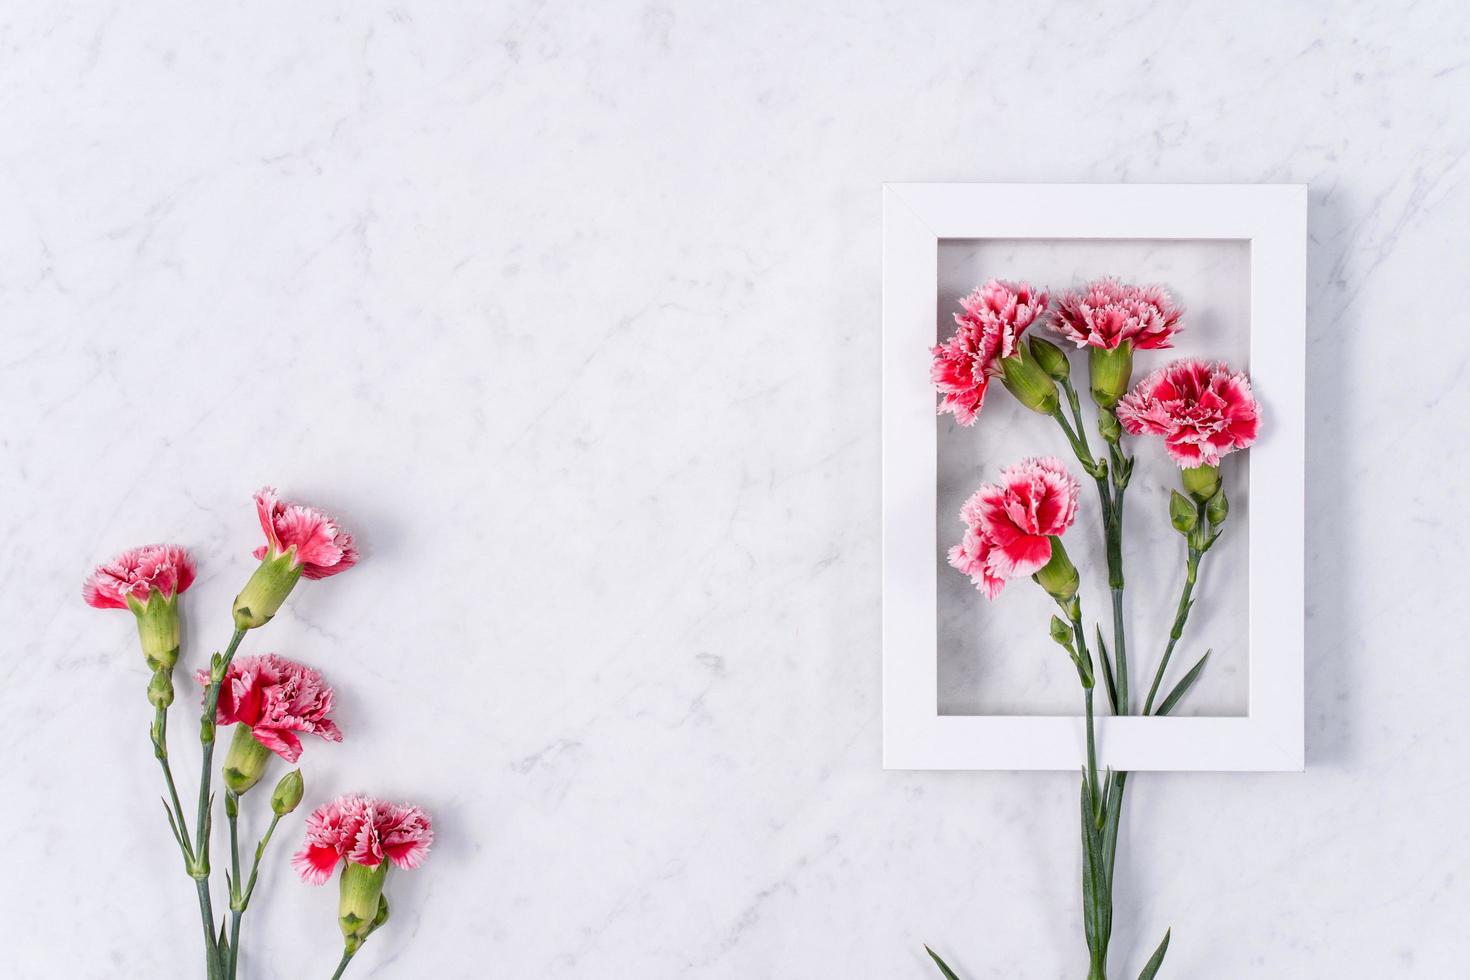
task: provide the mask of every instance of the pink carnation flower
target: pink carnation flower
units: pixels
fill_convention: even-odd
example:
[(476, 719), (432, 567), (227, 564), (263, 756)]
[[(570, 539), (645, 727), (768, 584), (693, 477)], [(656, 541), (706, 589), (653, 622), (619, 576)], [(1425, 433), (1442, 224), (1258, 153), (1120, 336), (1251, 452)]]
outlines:
[(127, 601), (129, 596), (144, 605), (148, 602), (154, 590), (170, 601), (189, 588), (195, 578), (195, 566), (187, 551), (180, 546), (157, 544), (127, 550), (97, 568), (83, 583), (83, 598), (88, 604), (98, 608), (128, 608)]
[(1051, 537), (1063, 534), (1075, 520), (1081, 486), (1054, 457), (1029, 459), (1002, 470), (1000, 483), (983, 485), (962, 507), (960, 517), (969, 527), (961, 543), (949, 551), (949, 563), (970, 576), (976, 587), (994, 600), (1008, 579), (1032, 574), (1047, 564), (1052, 555)]
[(261, 524), (269, 543), (254, 551), (255, 558), (276, 557), (289, 551), (293, 554), (293, 566), (301, 565), (303, 575), (309, 579), (321, 579), (346, 570), (357, 562), (358, 556), (351, 535), (342, 529), (327, 515), (315, 509), (292, 503), (281, 503), (275, 488), (266, 486), (254, 495)]
[(1216, 466), (1225, 454), (1250, 446), (1256, 440), (1260, 422), (1260, 408), (1252, 393), (1250, 382), (1243, 372), (1232, 373), (1224, 362), (1211, 363), (1194, 359), (1182, 359), (1150, 374), (1119, 402), (1116, 410), (1119, 421), (1130, 434), (1162, 435), (1168, 453), (1181, 468), (1190, 469), (1203, 465)]
[(938, 410), (940, 414), (951, 412), (961, 426), (973, 425), (982, 407), (990, 379), (1000, 375), (999, 360), (1014, 355), (1022, 333), (1046, 312), (1050, 299), (1045, 292), (1034, 290), (1027, 282), (1013, 283), (992, 279), (959, 301), (964, 311), (954, 315), (958, 329), (948, 341), (932, 348), (931, 381), (944, 396)]
[[(334, 693), (317, 671), (273, 654), (262, 656), (238, 657), (231, 662), (221, 687), (216, 716), (218, 725), (242, 724), (248, 726), (256, 740), (289, 763), (295, 763), (301, 755), (302, 746), (297, 733), (310, 733), (329, 741), (340, 742), (343, 736), (336, 724), (327, 716), (333, 705)], [(209, 670), (199, 670), (195, 677), (207, 687), (210, 682)]]
[(1110, 350), (1115, 349), (1124, 341), (1130, 341), (1133, 348), (1143, 350), (1169, 348), (1184, 311), (1160, 285), (1134, 286), (1109, 277), (1092, 282), (1080, 290), (1064, 294), (1059, 301), (1057, 313), (1051, 328), (1073, 342), (1079, 348), (1086, 346)]
[(338, 864), (344, 859), (369, 868), (376, 868), (385, 858), (398, 868), (411, 869), (420, 867), (434, 841), (430, 818), (421, 808), (405, 804), (396, 804), (359, 795), (346, 795), (319, 807), (308, 817), (304, 847), (293, 857), (292, 865), (306, 882), (318, 885), (325, 883)]

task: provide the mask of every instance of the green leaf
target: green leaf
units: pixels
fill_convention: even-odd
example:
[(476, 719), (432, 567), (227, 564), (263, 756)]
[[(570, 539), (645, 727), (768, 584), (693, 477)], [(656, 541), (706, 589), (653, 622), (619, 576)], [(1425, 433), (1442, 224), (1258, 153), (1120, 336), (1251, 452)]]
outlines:
[(227, 932), (226, 924), (227, 920), (222, 917), (217, 942), (220, 962), (223, 966), (221, 973), (228, 973), (227, 966), (231, 959), (231, 954)]
[(1118, 705), (1116, 687), (1110, 656), (1099, 626), (1095, 626), (1097, 642), (1106, 692), (1108, 696), (1111, 709), (1115, 716), (1118, 712)]
[(1139, 980), (1153, 980), (1161, 966), (1170, 942), (1171, 930), (1167, 930), (1160, 944), (1139, 975)]
[(932, 949), (925, 945), (925, 950), (938, 966), (943, 976), (948, 980), (961, 980), (958, 976)]
[(1111, 889), (1124, 790), (1128, 773), (1124, 772), (1113, 773), (1110, 769), (1110, 777), (1105, 798), (1105, 809), (1103, 829), (1103, 862), (1110, 894)]
[(185, 855), (186, 863), (189, 857), (188, 848), (176, 822), (172, 811), (167, 801), (160, 797), (171, 830), (176, 841)]
[(1084, 922), (1087, 943), (1090, 951), (1105, 951), (1111, 934), (1111, 903), (1102, 858), (1102, 841), (1095, 815), (1098, 806), (1088, 780), (1085, 775), (1082, 782), (1081, 801), (1082, 841), (1083, 845), (1083, 888)]
[(1213, 650), (1207, 650), (1203, 657), (1191, 668), (1167, 696), (1155, 713), (1160, 716), (1167, 715), (1170, 711), (1186, 693), (1203, 669)]

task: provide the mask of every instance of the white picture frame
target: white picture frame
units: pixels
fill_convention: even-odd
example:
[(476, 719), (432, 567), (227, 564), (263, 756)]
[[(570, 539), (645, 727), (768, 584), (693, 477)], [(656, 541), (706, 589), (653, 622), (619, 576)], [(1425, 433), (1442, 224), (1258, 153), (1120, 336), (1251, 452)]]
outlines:
[(1097, 723), (1099, 764), (1123, 771), (1301, 771), (1304, 764), (1304, 506), (1306, 191), (1305, 185), (1095, 185), (892, 183), (883, 185), (882, 341), (883, 761), (887, 769), (964, 770), (1079, 770), (1084, 764), (1084, 719), (1080, 716), (944, 715), (938, 711), (936, 520), (936, 394), (928, 378), (938, 317), (938, 260), (942, 241), (982, 239), (1224, 240), (1249, 242), (1251, 376), (1258, 391), (1270, 392), (1270, 422), (1249, 452), (1249, 704), (1244, 717), (1111, 717), (1101, 698)]

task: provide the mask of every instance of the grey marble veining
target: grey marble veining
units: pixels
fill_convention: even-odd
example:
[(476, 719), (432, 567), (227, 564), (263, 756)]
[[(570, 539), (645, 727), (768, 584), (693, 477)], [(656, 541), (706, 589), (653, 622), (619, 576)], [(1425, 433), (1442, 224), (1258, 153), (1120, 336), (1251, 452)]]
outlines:
[[(1307, 773), (1137, 778), (1120, 856), (1115, 950), (1134, 972), (1166, 925), (1175, 930), (1166, 974), (1187, 979), (1458, 976), (1469, 952), (1463, 654), (1456, 597), (1467, 534), (1457, 512), (1470, 432), (1462, 239), (1470, 222), (1470, 24), (1460, 4), (1046, 4), (268, 3), (11, 5), (0, 12), (0, 340), (0, 624), (0, 734), (8, 887), (0, 889), (0, 973), (17, 980), (189, 977), (199, 964), (192, 897), (158, 812), (142, 669), (128, 617), (85, 608), (77, 594), (84, 571), (122, 546), (165, 538), (197, 550), (202, 577), (185, 599), (190, 665), (227, 639), (227, 610), (259, 541), (248, 494), (264, 481), (332, 510), (360, 536), (362, 567), (302, 590), (246, 652), (279, 651), (321, 668), (339, 690), (345, 744), (307, 746), (308, 802), (353, 788), (412, 798), (434, 811), (440, 841), (423, 870), (390, 878), (394, 920), (367, 945), (348, 977), (684, 978), (933, 977), (920, 943), (934, 943), (968, 979), (1055, 980), (1082, 967), (1074, 781), (1068, 774), (902, 773), (879, 769), (879, 185), (883, 180), (1304, 181), (1310, 189)], [(328, 976), (336, 958), (335, 895), (294, 882), (281, 860), (301, 825), (286, 825), (246, 925), (249, 980)], [(189, 724), (178, 714), (174, 753), (193, 784)]]

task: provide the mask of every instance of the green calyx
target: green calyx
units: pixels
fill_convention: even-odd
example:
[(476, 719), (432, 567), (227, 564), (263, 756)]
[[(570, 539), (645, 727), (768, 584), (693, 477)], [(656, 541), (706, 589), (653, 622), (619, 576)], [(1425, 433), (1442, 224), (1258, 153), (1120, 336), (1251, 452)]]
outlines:
[(1106, 409), (1114, 408), (1128, 388), (1131, 378), (1133, 355), (1133, 348), (1130, 341), (1122, 341), (1116, 348), (1110, 349), (1091, 347), (1089, 357), (1091, 394), (1095, 404)]
[(245, 630), (260, 627), (273, 618), (301, 576), (302, 566), (296, 563), (294, 548), (279, 554), (267, 554), (233, 603), (233, 615), (237, 629)]
[(339, 924), (348, 953), (355, 953), (372, 932), (386, 922), (389, 914), (387, 902), (382, 893), (389, 863), (384, 859), (374, 868), (368, 868), (351, 861), (345, 864), (339, 880)]
[(256, 785), (262, 777), (272, 754), (270, 750), (256, 739), (248, 726), (237, 723), (222, 769), (223, 782), (235, 795), (242, 795)]
[(1025, 344), (1018, 344), (1014, 355), (1000, 359), (999, 364), (1002, 374), (1002, 383), (1025, 407), (1044, 415), (1052, 415), (1060, 406), (1060, 398), (1053, 378), (1029, 352)]
[(1034, 580), (1055, 600), (1065, 607), (1076, 597), (1080, 582), (1078, 571), (1067, 554), (1060, 537), (1051, 536), (1052, 553), (1048, 562), (1033, 575)]
[(1220, 475), (1218, 466), (1202, 465), (1196, 467), (1181, 470), (1181, 481), (1183, 488), (1193, 499), (1202, 503), (1210, 500), (1220, 489)]
[(151, 671), (171, 670), (178, 660), (180, 644), (180, 624), (177, 607), (177, 596), (167, 597), (155, 589), (150, 591), (148, 599), (141, 601), (129, 595), (126, 600), (128, 607), (135, 615), (141, 646), (146, 661)]

